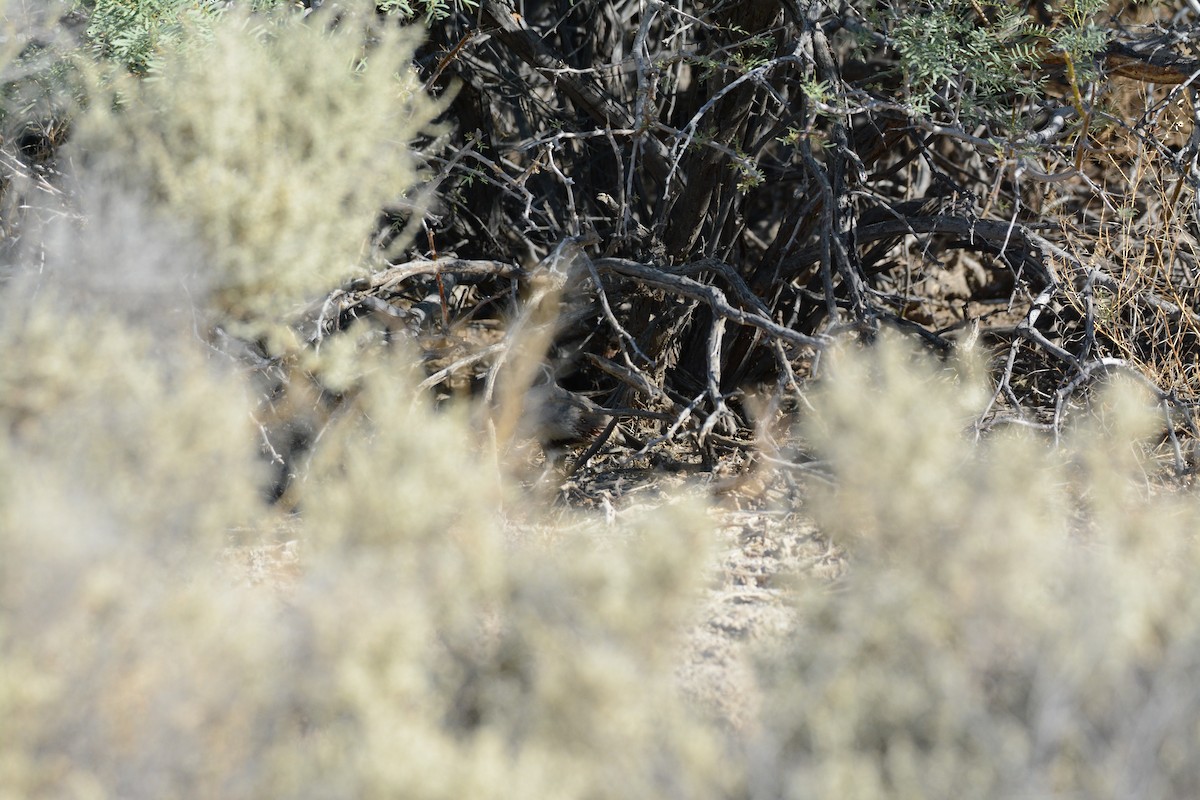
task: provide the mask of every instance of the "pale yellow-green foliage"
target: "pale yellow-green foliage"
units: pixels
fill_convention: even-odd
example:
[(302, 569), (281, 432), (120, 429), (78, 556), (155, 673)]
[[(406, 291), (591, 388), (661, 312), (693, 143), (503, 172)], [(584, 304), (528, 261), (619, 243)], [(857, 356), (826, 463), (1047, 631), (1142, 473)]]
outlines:
[(416, 182), (416, 166), (407, 144), (428, 124), (434, 109), (411, 69), (417, 39), (413, 32), (375, 20), (368, 4), (350, 4), (332, 29), (284, 9), (272, 17), (228, 9), (217, 24), (187, 33), (155, 62), (156, 72), (148, 79), (116, 78), (109, 103), (101, 92), (80, 124), (76, 145), (107, 178), (145, 190), (163, 215), (193, 228), (210, 262), (206, 276), (222, 323), (241, 323), (250, 332), (284, 333), (275, 322), (362, 268), (368, 257), (367, 243), (382, 207), (397, 201)]
[(974, 366), (933, 364), (888, 341), (866, 355), (841, 359), (827, 388), (818, 394), (808, 430), (837, 470), (837, 484), (814, 499), (820, 525), (850, 549), (850, 570), (839, 586), (808, 591), (794, 637), (766, 663), (771, 680), (770, 730), (781, 753), (779, 788), (788, 797), (1190, 797), (1200, 788), (1200, 772), (1188, 755), (1200, 747), (1200, 696), (1188, 675), (1200, 667), (1196, 542), (1200, 508), (1192, 495), (1151, 495), (1142, 476), (1143, 448), (1160, 420), (1133, 383), (1116, 382), (1098, 396), (1096, 413), (1078, 423), (1061, 452), (1022, 431), (1001, 432), (977, 446), (965, 432), (985, 396)]
[(328, 431), (304, 496), (306, 541), (315, 555), (311, 586), (333, 589), (312, 602), (341, 609), (320, 620), (322, 645), (336, 661), (328, 668), (341, 675), (338, 702), (362, 723), (348, 747), (362, 746), (356, 770), (363, 796), (391, 797), (399, 788), (416, 797), (657, 797), (677, 784), (689, 796), (707, 796), (720, 777), (709, 765), (716, 752), (716, 735), (690, 715), (672, 681), (674, 645), (701, 573), (708, 522), (688, 505), (670, 507), (613, 529), (590, 522), (564, 526), (536, 497), (505, 489), (495, 462), (470, 434), (466, 417), (452, 412), (432, 415), (413, 404), (405, 364), (395, 358), (366, 361), (367, 384), (351, 409)]
[(726, 777), (718, 770), (719, 736), (690, 711), (672, 680), (677, 639), (701, 579), (709, 522), (692, 504), (673, 505), (613, 527), (549, 514), (535, 499), (506, 488), (461, 419), (414, 403), (410, 368), (401, 356), (358, 353), (362, 391), (331, 430), (301, 497), (308, 514), (292, 528), (305, 553), (304, 571), (281, 602), (265, 588), (240, 587), (237, 573), (220, 570), (212, 535), (245, 528), (268, 514), (243, 495), (256, 485), (242, 379), (204, 363), (194, 342), (174, 340), (165, 359), (147, 352), (145, 337), (84, 315), (62, 327), (39, 306), (6, 332), (2, 343), (28, 357), (5, 365), (0, 390), (6, 467), (0, 537), (0, 796), (17, 797), (589, 797), (713, 796)]
[(414, 371), (404, 353), (383, 352), (369, 341), (321, 355), (354, 392), (326, 433), (298, 497), (304, 513), (290, 525), (303, 553), (302, 569), (282, 599), (218, 565), (219, 536), (262, 526), (270, 513), (249, 494), (256, 471), (244, 378), (209, 362), (196, 339), (152, 337), (123, 319), (83, 309), (64, 319), (49, 292), (34, 300), (9, 292), (2, 346), (23, 356), (0, 367), (4, 489), (0, 501), (0, 797), (869, 797), (1191, 796), (1199, 701), (1191, 677), (1200, 664), (1193, 497), (1151, 495), (1138, 477), (1143, 439), (1154, 423), (1142, 395), (1122, 384), (1102, 394), (1061, 451), (1017, 430), (976, 443), (964, 432), (985, 395), (976, 363), (939, 365), (887, 342), (864, 354), (844, 353), (815, 404), (806, 430), (837, 471), (837, 484), (812, 499), (821, 525), (850, 551), (850, 570), (836, 584), (798, 583), (798, 628), (760, 659), (763, 694), (758, 723), (735, 735), (690, 708), (674, 682), (680, 632), (693, 618), (709, 559), (710, 524), (693, 501), (603, 523), (550, 512), (539, 498), (509, 486), (462, 413), (431, 411), (413, 397)]
[(228, 369), (205, 358), (197, 344), (188, 347), (110, 318), (70, 307), (54, 308), (57, 298), (49, 287), (34, 299), (13, 291), (0, 316), (0, 348), (13, 356), (0, 360), (0, 422), (7, 434), (5, 465), (13, 472), (0, 491), (9, 498), (10, 524), (16, 528), (26, 516), (34, 523), (40, 518), (20, 509), (26, 497), (65, 492), (58, 502), (87, 513), (93, 525), (113, 536), (139, 536), (148, 549), (165, 551), (203, 539), (211, 547), (222, 545), (230, 525), (245, 519), (258, 504), (256, 488), (266, 477), (257, 457), (247, 394), (229, 383)]

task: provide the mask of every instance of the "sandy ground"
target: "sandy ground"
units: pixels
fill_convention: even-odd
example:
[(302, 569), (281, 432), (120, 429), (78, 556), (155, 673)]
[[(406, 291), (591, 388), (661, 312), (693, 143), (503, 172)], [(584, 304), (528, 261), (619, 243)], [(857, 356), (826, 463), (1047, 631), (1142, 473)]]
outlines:
[(788, 632), (794, 622), (795, 608), (789, 597), (799, 580), (831, 580), (845, 568), (842, 555), (818, 534), (812, 522), (794, 511), (763, 509), (719, 509), (713, 510), (720, 523), (712, 586), (707, 592), (696, 623), (688, 633), (678, 673), (683, 689), (703, 708), (739, 731), (747, 732), (758, 717), (759, 693), (752, 662), (759, 648), (768, 647)]

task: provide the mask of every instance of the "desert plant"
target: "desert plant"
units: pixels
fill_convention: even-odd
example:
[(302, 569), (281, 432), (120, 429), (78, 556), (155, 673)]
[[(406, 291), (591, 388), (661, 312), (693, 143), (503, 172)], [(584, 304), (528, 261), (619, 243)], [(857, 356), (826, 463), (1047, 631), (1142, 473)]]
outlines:
[(96, 0), (80, 4), (88, 19), (87, 36), (96, 54), (101, 58), (109, 59), (137, 73), (147, 73), (156, 54), (185, 43), (179, 38), (185, 26), (203, 24), (214, 19), (223, 7), (221, 3), (190, 0), (139, 0), (135, 2), (123, 2), (111, 0)]
[(77, 147), (91, 155), (92, 168), (149, 195), (149, 201), (174, 223), (190, 228), (208, 253), (207, 280), (220, 314), (216, 321), (248, 335), (265, 332), (329, 287), (361, 271), (370, 260), (369, 241), (381, 208), (402, 198), (418, 178), (408, 142), (427, 124), (433, 112), (410, 69), (414, 36), (399, 27), (349, 12), (330, 29), (286, 11), (264, 16), (230, 10), (211, 28), (183, 30), (191, 39), (161, 57), (153, 80), (118, 79), (111, 103), (96, 102), (80, 126)]
[(1195, 766), (1173, 755), (1197, 747), (1196, 693), (1185, 676), (1200, 660), (1192, 609), (1199, 598), (1189, 584), (1198, 554), (1193, 534), (1200, 512), (1194, 496), (1155, 495), (1142, 482), (1149, 448), (1164, 422), (1142, 386), (1117, 380), (1076, 424), (1070, 442), (1059, 451), (1028, 430), (1009, 430), (977, 445), (968, 434), (971, 414), (986, 398), (975, 367), (940, 366), (892, 343), (838, 362), (835, 376), (816, 399), (808, 429), (838, 476), (834, 486), (816, 491), (814, 508), (821, 528), (851, 549), (850, 568), (837, 587), (810, 587), (800, 607), (798, 626), (766, 664), (772, 687), (770, 752), (777, 753), (777, 791), (789, 797), (955, 797), (964, 789), (980, 797), (1119, 797), (1131, 793), (1185, 798), (1200, 785)]
[(86, 82), (74, 57), (78, 42), (61, 16), (62, 8), (54, 4), (13, 2), (0, 3), (0, 20), (5, 28), (0, 46), (0, 280), (5, 280), (18, 270), (24, 221), (33, 205), (49, 205), (40, 199), (40, 193), (55, 191), (51, 179), (56, 173), (56, 155), (69, 136), (72, 117), (86, 100)]
[(1035, 103), (1047, 94), (1046, 75), (1039, 67), (1049, 58), (1058, 58), (1071, 65), (1071, 89), (1077, 94), (1096, 53), (1103, 49), (1108, 35), (1094, 20), (1106, 5), (1102, 0), (1068, 3), (1057, 20), (1041, 22), (1017, 4), (962, 2), (923, 4), (887, 4), (872, 17), (887, 27), (889, 37), (898, 54), (905, 77), (903, 99), (917, 114), (944, 117), (970, 128), (972, 122), (990, 123), (999, 135), (1013, 122), (1012, 112), (1013, 98)]
[[(93, 51), (100, 59), (114, 62), (136, 74), (148, 74), (154, 69), (158, 56), (194, 45), (195, 30), (208, 31), (232, 4), (215, 0), (81, 0), (74, 9), (87, 18), (86, 35)], [(377, 10), (403, 22), (410, 22), (422, 19), (430, 25), (454, 12), (475, 7), (469, 2), (385, 0), (375, 5)], [(254, 12), (267, 12), (290, 5), (297, 9), (311, 12), (322, 5), (321, 0), (308, 0), (302, 3), (286, 3), (281, 0), (251, 0), (247, 7)]]
[[(342, 356), (365, 383), (333, 429), (303, 492), (304, 518), (274, 522), (246, 473), (257, 468), (243, 376), (204, 363), (202, 344), (189, 337), (151, 339), (126, 319), (79, 313), (64, 329), (51, 311), (64, 300), (44, 287), (44, 299), (25, 314), (9, 314), (0, 341), (25, 356), (0, 370), (0, 424), (4, 488), (0, 500), (0, 773), (5, 797), (123, 796), (358, 797), (507, 797), (511, 795), (585, 797), (717, 796), (730, 778), (717, 769), (721, 737), (690, 709), (672, 680), (676, 639), (701, 578), (709, 524), (692, 500), (606, 525), (573, 517), (505, 487), (458, 415), (432, 412), (414, 395), (411, 363), (374, 343)], [(220, 544), (234, 565), (280, 523), (305, 555), (281, 596), (243, 584), (241, 568), (222, 568)]]

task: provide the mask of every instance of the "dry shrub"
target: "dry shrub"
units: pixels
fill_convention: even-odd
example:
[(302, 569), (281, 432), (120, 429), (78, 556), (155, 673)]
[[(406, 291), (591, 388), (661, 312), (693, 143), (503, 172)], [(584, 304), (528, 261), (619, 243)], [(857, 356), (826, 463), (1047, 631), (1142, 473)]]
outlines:
[(963, 433), (984, 395), (975, 366), (935, 364), (889, 341), (871, 351), (840, 360), (836, 375), (819, 395), (808, 430), (838, 470), (837, 487), (817, 493), (817, 522), (851, 549), (851, 569), (837, 587), (817, 587), (803, 600), (800, 628), (767, 663), (771, 700), (765, 752), (772, 753), (772, 790), (790, 797), (1027, 797), (1192, 797), (1200, 788), (1200, 771), (1188, 757), (1200, 744), (1193, 673), (1200, 665), (1200, 642), (1193, 614), (1200, 596), (1194, 587), (1200, 507), (1192, 496), (1151, 494), (1140, 474), (1148, 434), (1157, 431), (1147, 398), (1130, 383), (1118, 382), (1104, 391), (1061, 450), (1018, 430), (975, 444)]
[(256, 451), (247, 393), (231, 383), (227, 370), (205, 358), (196, 344), (157, 338), (123, 323), (69, 306), (55, 308), (53, 295), (48, 289), (35, 299), (11, 290), (0, 309), (0, 347), (11, 356), (0, 361), (0, 421), (5, 439), (9, 522), (13, 527), (42, 518), (21, 503), (62, 494), (60, 501), (73, 513), (84, 510), (91, 524), (118, 538), (138, 537), (145, 548), (166, 553), (180, 547), (208, 546), (210, 554), (223, 544), (229, 527), (253, 515), (264, 473)]
[[(361, 265), (364, 243), (380, 206), (416, 179), (405, 144), (430, 112), (409, 90), (412, 39), (346, 12), (333, 30), (283, 17), (254, 23), (230, 10), (208, 41), (162, 59), (162, 72), (140, 85), (119, 84), (115, 109), (95, 102), (74, 146), (73, 217), (29, 230), (25, 253), (33, 258), (0, 297), (0, 572), (0, 797), (594, 797), (711, 796), (721, 783), (716, 732), (698, 723), (673, 683), (673, 646), (701, 577), (709, 522), (692, 501), (610, 526), (549, 513), (544, 499), (513, 490), (461, 413), (429, 410), (415, 393), (410, 359), (350, 335), (296, 361), (345, 396), (335, 419), (322, 432), (311, 475), (295, 492), (304, 517), (280, 521), (262, 498), (263, 473), (252, 413), (260, 398), (249, 370), (209, 346), (207, 323), (243, 323), (242, 332), (279, 331), (291, 308)], [(283, 596), (247, 585), (221, 565), (220, 550), (282, 526), (302, 544), (303, 569)]]
[(276, 331), (278, 319), (361, 269), (381, 208), (396, 201), (417, 182), (416, 165), (407, 144), (428, 124), (434, 109), (410, 67), (417, 39), (409, 30), (378, 22), (364, 5), (351, 4), (331, 27), (286, 11), (266, 16), (230, 8), (211, 29), (206, 25), (184, 36), (155, 62), (156, 71), (148, 80), (118, 79), (109, 103), (95, 101), (77, 139), (78, 148), (105, 178), (148, 192), (152, 202), (174, 221), (191, 226), (211, 260), (210, 290), (221, 322), (243, 324), (246, 332)]
[(976, 365), (937, 365), (890, 343), (843, 359), (815, 403), (809, 433), (838, 470), (838, 483), (813, 504), (824, 528), (851, 551), (851, 568), (838, 585), (806, 585), (798, 630), (762, 659), (762, 725), (734, 750), (726, 733), (690, 709), (675, 684), (676, 638), (698, 601), (711, 533), (694, 501), (602, 523), (557, 514), (507, 484), (460, 414), (431, 412), (414, 400), (412, 368), (402, 355), (367, 349), (340, 352), (360, 390), (327, 432), (301, 497), (303, 570), (283, 597), (241, 583), (218, 566), (210, 533), (258, 524), (270, 513), (243, 492), (253, 465), (241, 376), (206, 365), (183, 338), (147, 358), (146, 336), (85, 314), (58, 326), (40, 307), (20, 318), (6, 305), (5, 347), (35, 357), (4, 365), (4, 479), (0, 543), (0, 785), (10, 797), (837, 797), (1038, 796), (1192, 795), (1198, 700), (1190, 678), (1198, 665), (1193, 497), (1152, 495), (1136, 479), (1152, 420), (1139, 393), (1121, 384), (1098, 399), (1062, 451), (1018, 431), (976, 445), (962, 433), (985, 396)]
[(1192, 496), (1153, 496), (1137, 478), (1153, 420), (1140, 393), (1120, 383), (1100, 397), (1061, 451), (1018, 431), (976, 445), (962, 433), (985, 398), (976, 363), (937, 364), (886, 341), (872, 351), (838, 358), (835, 375), (815, 398), (809, 434), (838, 470), (838, 484), (813, 500), (820, 522), (851, 554), (851, 569), (837, 586), (807, 585), (797, 631), (763, 659), (762, 726), (735, 751), (725, 733), (690, 709), (675, 685), (676, 633), (688, 622), (707, 561), (708, 523), (691, 502), (602, 524), (551, 513), (506, 483), (458, 413), (433, 413), (414, 400), (412, 367), (403, 355), (366, 348), (336, 355), (361, 389), (328, 431), (301, 497), (304, 570), (283, 597), (240, 583), (217, 565), (213, 535), (269, 516), (246, 491), (254, 465), (242, 377), (208, 366), (185, 338), (156, 344), (124, 322), (80, 313), (64, 322), (39, 305), (21, 315), (9, 303), (2, 344), (28, 357), (5, 362), (0, 390), (5, 474), (0, 540), (0, 785), (10, 797), (831, 797), (972, 796), (1189, 796), (1200, 786), (1189, 755), (1197, 745), (1195, 674), (1200, 652), (1194, 624), (1197, 508)]
[[(182, 536), (185, 523), (227, 531), (267, 516), (244, 496), (253, 459), (240, 379), (191, 360), (181, 344), (166, 362), (141, 358), (136, 381), (124, 366), (141, 356), (142, 338), (93, 323), (91, 357), (107, 379), (74, 367), (79, 341), (39, 335), (34, 315), (4, 342), (37, 357), (4, 384), (6, 486), (0, 535), (0, 752), (0, 795), (16, 797), (578, 797), (714, 796), (725, 778), (717, 769), (720, 737), (692, 714), (673, 682), (675, 632), (683, 627), (702, 572), (709, 523), (693, 504), (672, 505), (612, 527), (520, 507), (537, 500), (506, 490), (457, 415), (434, 413), (415, 402), (408, 369), (395, 356), (363, 357), (371, 380), (334, 428), (304, 492), (305, 520), (293, 524), (306, 554), (303, 573), (282, 599), (220, 570), (212, 537)], [(532, 518), (546, 531), (540, 536), (517, 535), (515, 522)], [(164, 540), (178, 557), (160, 557)]]

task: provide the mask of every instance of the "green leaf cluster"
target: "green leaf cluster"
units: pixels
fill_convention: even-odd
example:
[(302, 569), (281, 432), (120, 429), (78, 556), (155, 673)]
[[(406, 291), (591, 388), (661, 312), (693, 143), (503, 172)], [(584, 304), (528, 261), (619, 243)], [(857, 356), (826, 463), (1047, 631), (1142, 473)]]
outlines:
[(477, 0), (380, 0), (377, 4), (378, 9), (386, 14), (395, 16), (404, 21), (413, 21), (423, 18), (427, 25), (444, 19), (458, 11), (465, 10), (470, 11), (478, 8)]
[[(93, 51), (101, 58), (110, 59), (136, 73), (147, 73), (155, 56), (162, 49), (180, 45), (184, 26), (208, 24), (219, 15), (226, 4), (217, 0), (89, 0), (78, 7), (88, 15), (89, 22), (86, 33)], [(260, 3), (270, 3), (274, 0), (256, 0)]]
[[(189, 38), (183, 34), (186, 28), (210, 28), (220, 15), (234, 6), (225, 0), (81, 0), (75, 9), (86, 14), (89, 23), (86, 32), (91, 48), (99, 57), (119, 63), (134, 73), (145, 74), (151, 71), (155, 60), (160, 53), (186, 45)], [(428, 24), (441, 20), (457, 10), (478, 7), (471, 0), (382, 0), (376, 5), (379, 11), (403, 21), (422, 19)], [(291, 0), (252, 0), (245, 7), (255, 12), (262, 12), (289, 5), (299, 8), (299, 3)]]
[(892, 4), (879, 17), (888, 30), (891, 44), (899, 56), (904, 75), (904, 98), (916, 114), (947, 116), (969, 122), (986, 122), (1003, 128), (1014, 98), (1037, 98), (1043, 93), (1045, 72), (1040, 66), (1052, 52), (1066, 53), (1081, 69), (1106, 42), (1106, 34), (1091, 21), (1101, 6), (1094, 1), (1072, 3), (1053, 25), (1039, 23), (1017, 4), (963, 0)]

